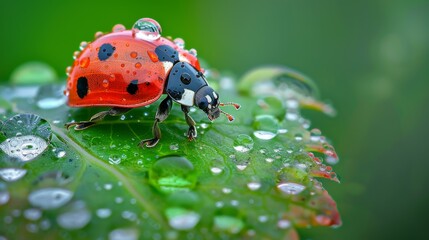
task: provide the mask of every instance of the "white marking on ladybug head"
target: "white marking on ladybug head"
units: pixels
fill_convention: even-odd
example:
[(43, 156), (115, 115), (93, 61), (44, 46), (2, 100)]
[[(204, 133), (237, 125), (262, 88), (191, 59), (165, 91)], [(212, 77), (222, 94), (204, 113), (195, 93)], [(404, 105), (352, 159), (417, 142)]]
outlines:
[(181, 99), (175, 101), (183, 105), (188, 106), (193, 106), (194, 104), (194, 100), (195, 92), (191, 90), (187, 89), (184, 89), (184, 93), (182, 95)]
[(168, 61), (163, 61), (165, 62), (162, 62), (165, 72), (165, 73), (167, 76), (173, 66), (173, 63)]
[(218, 97), (216, 93), (216, 92), (213, 91), (212, 94), (215, 99), (218, 99)]
[(205, 98), (206, 98), (208, 103), (211, 103), (212, 102), (212, 98), (208, 95), (206, 95)]

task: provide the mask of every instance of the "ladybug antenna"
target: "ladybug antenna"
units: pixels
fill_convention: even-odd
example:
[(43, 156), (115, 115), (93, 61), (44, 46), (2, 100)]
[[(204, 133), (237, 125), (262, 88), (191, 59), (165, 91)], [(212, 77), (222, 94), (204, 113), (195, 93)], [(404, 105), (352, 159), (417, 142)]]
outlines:
[(231, 102), (227, 102), (225, 103), (220, 103), (219, 106), (231, 106), (231, 105), (235, 107), (236, 110), (240, 109), (241, 106), (239, 104)]
[(222, 114), (226, 115), (226, 117), (227, 117), (229, 122), (230, 122), (234, 121), (234, 117), (228, 113), (225, 112), (220, 109), (219, 109)]

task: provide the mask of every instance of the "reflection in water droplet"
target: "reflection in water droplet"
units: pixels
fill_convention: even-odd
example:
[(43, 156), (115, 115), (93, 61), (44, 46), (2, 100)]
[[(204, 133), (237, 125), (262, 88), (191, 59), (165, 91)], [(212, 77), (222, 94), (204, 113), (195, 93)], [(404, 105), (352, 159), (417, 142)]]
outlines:
[(31, 204), (36, 207), (39, 207), (43, 209), (54, 209), (62, 206), (71, 200), (73, 194), (70, 190), (58, 188), (44, 188), (42, 189), (36, 190), (30, 193), (28, 199)]
[(7, 154), (11, 157), (17, 158), (23, 161), (29, 161), (35, 158), (45, 151), (48, 145), (46, 141), (39, 137), (31, 135), (27, 135), (23, 136), (20, 136), (9, 138), (0, 144), (0, 148)]
[(107, 208), (101, 208), (96, 210), (96, 215), (100, 218), (107, 218), (111, 216), (111, 210)]
[(140, 39), (148, 41), (153, 41), (159, 39), (161, 36), (162, 29), (158, 22), (152, 19), (148, 18), (142, 18), (137, 21), (133, 26), (133, 36)]
[(113, 230), (109, 234), (109, 240), (137, 240), (139, 236), (139, 234), (137, 230), (132, 228), (121, 228)]
[(175, 156), (169, 156), (161, 159), (156, 162), (153, 166), (149, 173), (149, 177), (150, 183), (156, 187), (159, 190), (163, 192), (174, 192), (180, 190), (187, 190), (191, 189), (195, 186), (197, 179), (196, 173), (194, 170), (193, 164), (187, 159), (183, 157)]
[(285, 229), (291, 227), (291, 223), (290, 221), (285, 219), (282, 219), (277, 222), (277, 227), (281, 229)]
[(244, 224), (242, 220), (238, 218), (230, 216), (224, 215), (218, 215), (220, 216), (215, 216), (214, 221), (214, 228), (218, 230), (227, 232), (231, 234), (235, 234), (240, 232), (244, 226)]
[(87, 225), (91, 219), (91, 214), (86, 207), (85, 203), (83, 201), (79, 201), (74, 203), (68, 208), (70, 208), (69, 210), (61, 214), (57, 217), (57, 222), (62, 228), (70, 230), (83, 228), (83, 227)]
[(286, 182), (288, 183), (282, 183), (278, 185), (277, 184), (277, 188), (282, 192), (291, 195), (295, 195), (301, 193), (305, 188), (306, 187), (300, 184), (291, 182)]
[(256, 116), (253, 124), (254, 132), (254, 136), (260, 139), (265, 140), (269, 140), (275, 137), (277, 134), (279, 127), (279, 123), (277, 119), (271, 115), (260, 115)]
[(233, 146), (236, 151), (243, 152), (247, 152), (252, 149), (254, 144), (253, 139), (249, 136), (245, 134), (239, 134), (234, 141)]
[(167, 208), (165, 212), (167, 218), (170, 226), (175, 229), (178, 230), (189, 230), (195, 227), (197, 223), (198, 223), (200, 219), (200, 215), (196, 212), (181, 208)]
[(247, 183), (247, 188), (248, 186), (249, 190), (254, 191), (258, 190), (261, 186), (261, 183), (259, 182), (251, 182)]
[(29, 208), (24, 211), (24, 217), (29, 220), (32, 221), (37, 221), (42, 215), (42, 211), (40, 209), (34, 208)]
[(0, 169), (0, 178), (1, 178), (5, 181), (11, 182), (16, 181), (22, 178), (27, 172), (28, 171), (24, 169), (12, 168), (2, 168), (4, 169)]

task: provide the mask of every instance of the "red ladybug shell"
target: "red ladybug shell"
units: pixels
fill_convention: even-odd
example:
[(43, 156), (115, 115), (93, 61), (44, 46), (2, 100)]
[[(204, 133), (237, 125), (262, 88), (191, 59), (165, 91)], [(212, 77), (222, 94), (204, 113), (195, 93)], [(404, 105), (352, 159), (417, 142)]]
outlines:
[(163, 94), (165, 85), (169, 72), (173, 66), (172, 62), (164, 61), (160, 61), (155, 51), (156, 46), (165, 45), (170, 46), (178, 52), (180, 56), (180, 61), (187, 61), (199, 71), (201, 71), (197, 58), (186, 51), (181, 49), (171, 41), (161, 37), (157, 40), (151, 41), (136, 38), (131, 30), (112, 33), (103, 36), (88, 44), (75, 61), (69, 74), (66, 93), (68, 96), (68, 105), (72, 107), (99, 106), (110, 106), (132, 108), (148, 105), (156, 101)]

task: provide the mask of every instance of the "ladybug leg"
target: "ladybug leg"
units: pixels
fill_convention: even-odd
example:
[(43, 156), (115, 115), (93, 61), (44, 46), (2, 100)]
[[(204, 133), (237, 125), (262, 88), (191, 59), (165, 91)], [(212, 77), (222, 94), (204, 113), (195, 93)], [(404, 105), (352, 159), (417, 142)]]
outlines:
[(142, 140), (139, 144), (140, 147), (154, 147), (159, 141), (161, 137), (161, 131), (159, 127), (159, 123), (164, 121), (168, 116), (172, 107), (173, 102), (172, 101), (171, 97), (168, 96), (161, 102), (157, 110), (154, 123), (152, 128), (152, 132), (154, 137), (152, 139), (148, 139)]
[(88, 128), (94, 125), (98, 122), (104, 119), (107, 115), (113, 116), (117, 116), (127, 112), (131, 109), (129, 108), (123, 108), (115, 107), (108, 110), (97, 113), (91, 117), (89, 121), (72, 122), (70, 123), (65, 124), (66, 129), (71, 129), (69, 128), (74, 126), (75, 131), (76, 130), (83, 130)]
[(189, 127), (187, 134), (189, 141), (191, 141), (197, 137), (197, 131), (195, 126), (196, 124), (194, 120), (193, 120), (189, 114), (190, 110), (190, 107), (182, 105), (181, 104), (181, 108), (185, 115), (185, 118), (187, 123)]

